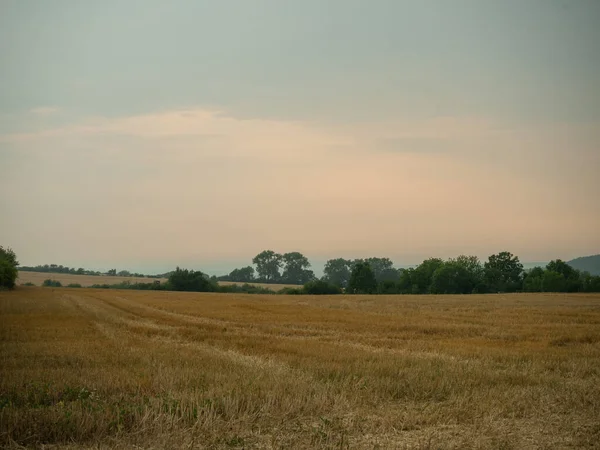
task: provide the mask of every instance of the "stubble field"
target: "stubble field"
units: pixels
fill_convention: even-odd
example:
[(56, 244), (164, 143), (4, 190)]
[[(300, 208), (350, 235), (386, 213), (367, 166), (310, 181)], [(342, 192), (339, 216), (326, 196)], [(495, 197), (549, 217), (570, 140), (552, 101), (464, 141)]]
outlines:
[(38, 288), (20, 288), (0, 295), (0, 447), (134, 448), (526, 448), (598, 448), (600, 436), (600, 295), (370, 296), (276, 296)]
[[(32, 283), (37, 286), (41, 286), (45, 279), (50, 279), (58, 281), (64, 286), (71, 284), (79, 284), (84, 287), (88, 287), (98, 284), (117, 284), (129, 281), (131, 283), (152, 283), (155, 281), (166, 282), (167, 278), (152, 278), (130, 277), (103, 275), (98, 276), (90, 275), (81, 275), (56, 273), (19, 271), (18, 275), (17, 284), (20, 285), (27, 283)], [(281, 284), (249, 283), (248, 284), (265, 288), (277, 291), (287, 287), (295, 288), (302, 287), (301, 285)], [(239, 282), (219, 281), (218, 284), (224, 286), (237, 284), (243, 286), (244, 282)]]

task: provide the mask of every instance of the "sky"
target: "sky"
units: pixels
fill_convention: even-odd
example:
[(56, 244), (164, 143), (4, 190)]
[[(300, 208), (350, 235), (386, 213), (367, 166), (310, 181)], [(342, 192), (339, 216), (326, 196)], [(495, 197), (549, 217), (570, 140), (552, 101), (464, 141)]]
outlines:
[(101, 2), (0, 0), (0, 245), (12, 247), (24, 265), (53, 263), (104, 270), (113, 267), (157, 273), (179, 265), (215, 274), (248, 264), (263, 249), (303, 252), (319, 268), (328, 258), (389, 257), (399, 266), (419, 263), (426, 258), (472, 254), (483, 258), (506, 249), (528, 262), (600, 254), (600, 3), (596, 0), (455, 0), (300, 0), (106, 0)]

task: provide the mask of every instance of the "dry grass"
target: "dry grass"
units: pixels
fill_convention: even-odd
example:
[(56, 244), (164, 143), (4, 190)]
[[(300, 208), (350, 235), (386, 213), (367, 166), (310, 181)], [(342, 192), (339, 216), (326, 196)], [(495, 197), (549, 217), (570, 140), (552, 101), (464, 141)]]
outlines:
[(153, 278), (135, 277), (109, 276), (79, 275), (59, 273), (48, 273), (38, 272), (18, 271), (17, 286), (28, 282), (40, 287), (45, 279), (50, 279), (60, 281), (63, 286), (76, 283), (82, 286), (87, 287), (97, 284), (118, 284), (127, 281), (134, 283), (151, 283), (156, 280), (160, 280), (161, 282), (165, 282), (166, 278), (161, 278), (157, 279)]
[[(18, 274), (17, 285), (21, 285), (29, 282), (41, 287), (44, 280), (49, 279), (60, 281), (63, 286), (77, 283), (84, 287), (88, 287), (97, 284), (118, 284), (127, 281), (134, 283), (151, 283), (157, 279), (162, 283), (168, 280), (165, 278), (153, 278), (131, 277), (109, 276), (75, 275), (71, 274), (32, 272), (21, 271)], [(248, 284), (258, 286), (277, 291), (287, 287), (301, 287), (297, 285), (280, 284), (248, 283)], [(234, 284), (241, 285), (245, 283), (235, 282), (220, 281), (219, 285), (232, 285)]]
[(599, 448), (600, 424), (600, 295), (378, 296), (273, 296), (35, 288), (0, 293), (0, 445), (120, 448), (492, 448), (513, 449)]

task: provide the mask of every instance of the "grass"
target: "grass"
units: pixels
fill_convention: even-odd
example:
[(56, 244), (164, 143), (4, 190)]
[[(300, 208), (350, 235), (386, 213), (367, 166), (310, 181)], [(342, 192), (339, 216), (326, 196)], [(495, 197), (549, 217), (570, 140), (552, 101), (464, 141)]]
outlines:
[[(167, 282), (167, 278), (154, 278), (132, 277), (112, 276), (104, 275), (100, 276), (88, 275), (80, 275), (57, 273), (46, 273), (38, 272), (18, 271), (17, 285), (28, 285), (30, 283), (39, 286), (47, 279), (51, 279), (59, 281), (64, 286), (71, 284), (79, 284), (84, 287), (89, 287), (93, 285), (109, 284), (109, 285), (122, 283), (126, 281), (133, 283), (153, 283), (156, 279), (162, 283)], [(248, 283), (248, 284), (266, 288), (277, 291), (287, 287), (299, 287), (298, 285), (282, 284)], [(231, 285), (236, 284), (240, 286), (244, 284), (243, 282), (234, 282), (220, 281), (219, 285)]]
[(600, 448), (600, 295), (376, 296), (272, 296), (45, 288), (31, 287), (0, 293), (0, 443), (4, 447), (57, 445), (66, 448), (390, 448), (444, 449)]

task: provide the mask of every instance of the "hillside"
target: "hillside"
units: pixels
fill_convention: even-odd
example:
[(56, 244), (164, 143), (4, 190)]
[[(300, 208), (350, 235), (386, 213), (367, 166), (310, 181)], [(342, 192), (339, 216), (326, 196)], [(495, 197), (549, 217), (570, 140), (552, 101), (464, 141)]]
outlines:
[(580, 257), (567, 262), (572, 267), (581, 271), (586, 271), (593, 275), (600, 275), (600, 254), (592, 255), (593, 256)]

